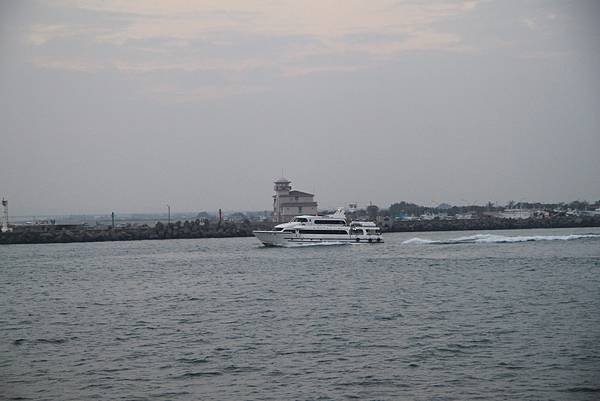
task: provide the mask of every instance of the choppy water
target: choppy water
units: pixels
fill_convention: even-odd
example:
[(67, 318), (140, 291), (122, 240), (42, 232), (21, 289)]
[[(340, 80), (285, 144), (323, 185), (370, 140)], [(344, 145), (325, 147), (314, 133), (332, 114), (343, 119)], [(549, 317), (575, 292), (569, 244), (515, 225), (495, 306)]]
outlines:
[[(516, 399), (539, 400), (598, 400), (600, 394), (600, 229), (568, 229), (465, 233), (386, 234), (386, 244), (291, 248), (262, 248), (254, 238), (0, 246), (0, 399), (45, 400), (159, 400), (406, 399), (415, 400)], [(486, 234), (508, 238), (527, 237), (527, 241), (492, 241)], [(544, 240), (548, 236), (569, 238)]]

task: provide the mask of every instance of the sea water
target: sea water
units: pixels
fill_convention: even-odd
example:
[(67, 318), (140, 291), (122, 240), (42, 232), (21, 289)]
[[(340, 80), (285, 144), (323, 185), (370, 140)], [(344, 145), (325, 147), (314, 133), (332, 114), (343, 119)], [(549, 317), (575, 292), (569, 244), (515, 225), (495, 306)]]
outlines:
[(600, 229), (563, 229), (507, 231), (385, 234), (385, 243), (291, 248), (265, 248), (254, 238), (215, 239), (0, 246), (0, 399), (39, 400), (318, 400), (338, 399), (421, 400), (595, 400), (600, 399)]

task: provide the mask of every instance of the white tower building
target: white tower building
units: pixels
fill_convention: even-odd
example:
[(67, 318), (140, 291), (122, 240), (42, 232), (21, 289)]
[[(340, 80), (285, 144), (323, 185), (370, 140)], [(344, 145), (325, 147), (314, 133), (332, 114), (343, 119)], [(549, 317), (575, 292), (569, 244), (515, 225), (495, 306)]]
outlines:
[(303, 191), (292, 190), (291, 183), (288, 179), (281, 177), (274, 182), (274, 187), (275, 195), (273, 195), (273, 221), (278, 222), (287, 222), (297, 215), (317, 215), (317, 202), (314, 201), (314, 195)]

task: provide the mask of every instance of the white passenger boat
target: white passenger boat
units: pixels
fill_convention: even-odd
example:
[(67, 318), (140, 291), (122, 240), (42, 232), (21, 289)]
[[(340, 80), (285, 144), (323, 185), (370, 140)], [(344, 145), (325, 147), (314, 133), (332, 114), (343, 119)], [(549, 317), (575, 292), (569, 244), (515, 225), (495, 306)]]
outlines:
[(297, 216), (290, 222), (277, 225), (271, 231), (253, 231), (253, 233), (265, 246), (291, 246), (305, 244), (334, 243), (379, 243), (383, 242), (380, 230), (375, 223), (371, 222), (358, 221), (347, 224), (343, 210), (339, 209), (334, 215), (323, 216), (303, 215)]

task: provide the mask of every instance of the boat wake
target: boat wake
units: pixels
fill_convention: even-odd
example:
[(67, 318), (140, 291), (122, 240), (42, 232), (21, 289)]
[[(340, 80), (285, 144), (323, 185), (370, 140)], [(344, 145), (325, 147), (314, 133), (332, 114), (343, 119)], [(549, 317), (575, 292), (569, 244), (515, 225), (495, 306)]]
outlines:
[(403, 245), (407, 245), (416, 244), (420, 245), (427, 244), (458, 244), (481, 243), (512, 243), (536, 241), (573, 240), (595, 238), (600, 238), (600, 234), (577, 234), (565, 235), (533, 236), (508, 236), (489, 234), (476, 234), (478, 235), (467, 236), (443, 240), (436, 240), (424, 239), (416, 237), (402, 242)]

